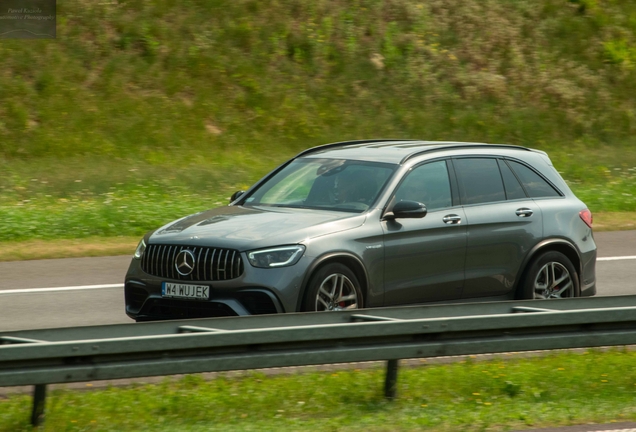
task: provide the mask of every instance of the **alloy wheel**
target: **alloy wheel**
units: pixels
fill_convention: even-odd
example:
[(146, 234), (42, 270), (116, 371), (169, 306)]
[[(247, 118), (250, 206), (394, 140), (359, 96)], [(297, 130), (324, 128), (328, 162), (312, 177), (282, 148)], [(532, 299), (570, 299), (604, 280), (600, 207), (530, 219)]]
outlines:
[(330, 311), (358, 309), (358, 296), (357, 291), (352, 281), (346, 276), (339, 273), (335, 273), (327, 276), (321, 283), (316, 296), (315, 303), (315, 311)]
[(574, 285), (571, 274), (568, 270), (562, 263), (552, 261), (545, 264), (538, 272), (534, 282), (534, 299), (553, 299), (574, 297)]

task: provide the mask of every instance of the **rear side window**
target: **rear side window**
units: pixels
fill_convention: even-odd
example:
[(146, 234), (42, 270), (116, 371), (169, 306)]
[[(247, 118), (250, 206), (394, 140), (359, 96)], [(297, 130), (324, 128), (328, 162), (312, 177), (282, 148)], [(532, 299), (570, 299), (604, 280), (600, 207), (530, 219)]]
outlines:
[(462, 158), (453, 160), (453, 162), (459, 183), (461, 200), (464, 205), (503, 201), (506, 200), (502, 179), (496, 159), (486, 158)]
[(528, 195), (533, 198), (550, 197), (557, 197), (561, 196), (559, 192), (554, 189), (548, 182), (535, 172), (533, 170), (522, 164), (514, 161), (507, 161), (510, 165), (512, 169), (519, 179)]

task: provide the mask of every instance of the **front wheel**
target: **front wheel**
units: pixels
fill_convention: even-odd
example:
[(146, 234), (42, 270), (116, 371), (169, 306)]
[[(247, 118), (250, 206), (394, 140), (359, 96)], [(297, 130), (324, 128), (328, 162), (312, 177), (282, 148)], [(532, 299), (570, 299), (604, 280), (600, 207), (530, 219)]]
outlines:
[(311, 278), (304, 301), (303, 310), (308, 311), (329, 311), (348, 310), (361, 308), (363, 304), (362, 292), (358, 281), (354, 273), (345, 265), (338, 263), (331, 263), (318, 270)]
[(525, 275), (525, 280), (523, 280), (519, 297), (523, 299), (555, 299), (576, 297), (580, 296), (578, 275), (572, 263), (564, 254), (554, 251), (550, 251), (540, 255), (531, 262)]

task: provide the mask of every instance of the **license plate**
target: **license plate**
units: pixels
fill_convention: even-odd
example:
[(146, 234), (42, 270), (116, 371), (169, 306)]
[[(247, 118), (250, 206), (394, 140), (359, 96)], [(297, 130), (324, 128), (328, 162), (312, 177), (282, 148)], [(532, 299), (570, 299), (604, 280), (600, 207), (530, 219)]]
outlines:
[(166, 282), (162, 282), (162, 297), (193, 299), (201, 299), (208, 300), (210, 297), (210, 286), (183, 284)]

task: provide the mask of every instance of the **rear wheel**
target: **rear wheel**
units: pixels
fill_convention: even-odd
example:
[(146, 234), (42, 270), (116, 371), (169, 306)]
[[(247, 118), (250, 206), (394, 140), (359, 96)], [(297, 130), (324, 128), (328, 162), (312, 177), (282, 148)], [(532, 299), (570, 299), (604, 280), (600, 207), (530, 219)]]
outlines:
[(360, 285), (354, 273), (345, 265), (338, 263), (330, 263), (318, 270), (311, 278), (303, 305), (303, 310), (308, 311), (331, 311), (357, 309), (362, 307), (363, 303), (363, 297)]
[(550, 251), (542, 254), (533, 260), (526, 271), (524, 280), (523, 280), (519, 297), (523, 299), (555, 299), (577, 297), (580, 295), (578, 275), (572, 263), (564, 254), (554, 251)]

